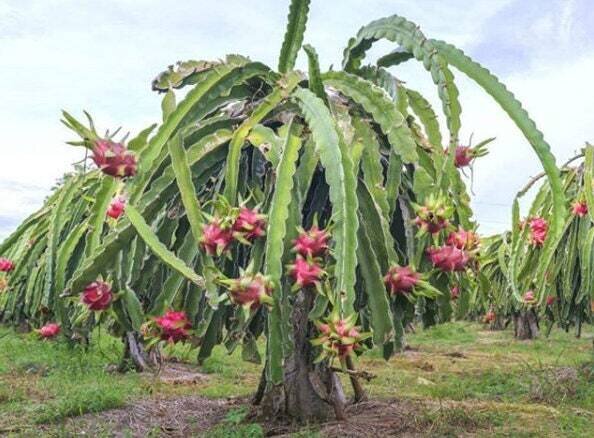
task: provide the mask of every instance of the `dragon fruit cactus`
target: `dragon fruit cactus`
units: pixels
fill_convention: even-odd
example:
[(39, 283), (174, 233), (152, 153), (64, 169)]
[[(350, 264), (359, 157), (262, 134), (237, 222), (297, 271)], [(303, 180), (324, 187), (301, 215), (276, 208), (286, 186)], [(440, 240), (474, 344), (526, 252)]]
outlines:
[(446, 244), (457, 248), (461, 250), (469, 251), (474, 251), (478, 248), (480, 243), (480, 239), (478, 235), (474, 232), (465, 230), (460, 227), (457, 231), (451, 232), (448, 236), (446, 240)]
[(329, 247), (328, 245), (330, 237), (329, 233), (325, 230), (320, 230), (315, 224), (307, 231), (301, 228), (299, 230), (299, 234), (297, 238), (293, 240), (293, 250), (304, 257), (320, 257), (325, 255), (328, 251)]
[(96, 141), (92, 150), (92, 159), (102, 172), (113, 177), (118, 177), (118, 178), (134, 176), (137, 170), (137, 162), (134, 153), (128, 150), (125, 145), (121, 143), (117, 143), (107, 139)]
[(460, 296), (460, 290), (459, 286), (453, 286), (450, 290), (450, 297), (452, 301), (456, 301)]
[(251, 273), (242, 272), (240, 278), (228, 280), (224, 284), (228, 287), (230, 297), (232, 302), (249, 310), (254, 310), (264, 304), (269, 305), (273, 305), (273, 300), (271, 296), (273, 289), (273, 285), (269, 278), (260, 273), (251, 274)]
[(84, 290), (81, 296), (81, 300), (91, 311), (101, 311), (107, 309), (110, 305), (113, 299), (113, 294), (110, 285), (101, 281), (96, 281), (89, 284)]
[(416, 272), (409, 266), (401, 266), (395, 265), (390, 268), (384, 278), (384, 282), (388, 288), (391, 294), (406, 294), (411, 292), (417, 284), (420, 278), (420, 274)]
[(466, 252), (454, 246), (447, 245), (445, 246), (427, 248), (427, 255), (432, 264), (437, 268), (445, 272), (460, 272), (465, 270), (470, 258)]
[(535, 304), (537, 300), (533, 291), (529, 290), (523, 296), (523, 300), (524, 304), (531, 305)]
[(424, 205), (419, 206), (413, 203), (413, 207), (417, 215), (414, 221), (416, 226), (419, 228), (421, 234), (427, 233), (432, 234), (436, 234), (449, 226), (449, 220), (453, 212), (452, 207), (447, 205), (445, 201), (442, 197), (436, 197), (432, 195), (427, 198), (427, 199)]
[(311, 341), (312, 345), (322, 347), (322, 353), (318, 359), (337, 357), (342, 361), (352, 354), (356, 350), (361, 349), (361, 341), (369, 337), (370, 333), (361, 333), (355, 325), (356, 313), (345, 319), (340, 318), (335, 312), (323, 322), (316, 322), (316, 326), (320, 332), (320, 336)]
[(572, 214), (579, 217), (583, 217), (587, 215), (588, 213), (588, 207), (585, 201), (575, 201), (572, 205)]
[(320, 266), (316, 260), (311, 258), (307, 259), (298, 254), (293, 265), (288, 265), (289, 275), (293, 278), (296, 287), (301, 288), (311, 287), (312, 286), (317, 287), (325, 274), (325, 271)]
[(251, 209), (247, 207), (241, 207), (238, 215), (232, 226), (233, 236), (239, 240), (246, 240), (247, 242), (251, 242), (260, 237), (265, 235), (266, 215), (259, 213), (258, 208)]
[(0, 277), (0, 294), (7, 290), (8, 288), (8, 282), (6, 278), (2, 277)]
[(14, 263), (10, 260), (4, 257), (0, 257), (0, 272), (8, 272), (12, 271), (15, 267)]
[(39, 336), (45, 339), (50, 339), (55, 337), (60, 333), (61, 329), (60, 325), (55, 323), (48, 323), (36, 331), (39, 335)]
[(184, 311), (177, 311), (169, 310), (162, 316), (154, 318), (154, 322), (159, 332), (160, 339), (171, 343), (176, 343), (184, 340), (189, 337), (189, 330), (191, 329), (191, 325)]
[(221, 220), (215, 217), (208, 223), (203, 226), (202, 235), (200, 242), (201, 245), (208, 255), (215, 256), (219, 256), (225, 252), (226, 252), (233, 240), (233, 230), (229, 227), (223, 224)]
[(538, 247), (542, 246), (546, 240), (548, 228), (548, 222), (544, 218), (540, 217), (534, 217), (528, 221), (529, 226), (531, 234), (530, 238), (530, 242), (533, 246)]
[(118, 219), (123, 215), (126, 204), (126, 198), (122, 196), (118, 196), (113, 198), (106, 212), (107, 216), (114, 219)]

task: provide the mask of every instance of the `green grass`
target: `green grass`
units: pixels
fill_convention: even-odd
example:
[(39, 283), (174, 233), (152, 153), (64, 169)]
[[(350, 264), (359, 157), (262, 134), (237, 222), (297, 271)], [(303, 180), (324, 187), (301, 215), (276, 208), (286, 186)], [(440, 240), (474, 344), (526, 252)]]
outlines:
[[(555, 330), (551, 337), (528, 342), (515, 342), (510, 331), (490, 332), (475, 324), (458, 322), (446, 324), (410, 335), (407, 340), (412, 349), (385, 362), (379, 352), (371, 351), (358, 360), (357, 366), (378, 376), (365, 386), (372, 398), (393, 399), (419, 404), (417, 422), (432, 436), (454, 435), (466, 430), (476, 430), (479, 436), (590, 436), (594, 421), (594, 359), (592, 353), (592, 328), (588, 328), (581, 339)], [(254, 392), (262, 367), (241, 361), (239, 350), (230, 356), (219, 346), (200, 370), (209, 375), (206, 381), (191, 385), (175, 385), (165, 384), (151, 377), (134, 373), (120, 374), (108, 371), (109, 366), (118, 362), (122, 349), (120, 342), (97, 331), (89, 348), (71, 347), (64, 342), (40, 341), (30, 334), (16, 334), (10, 329), (0, 327), (0, 432), (33, 433), (40, 430), (60, 435), (69, 435), (63, 423), (66, 418), (123, 406), (137, 399), (180, 396), (190, 394), (214, 398), (246, 396)], [(220, 424), (206, 434), (210, 437), (258, 437), (264, 434), (261, 426), (244, 422), (246, 409), (232, 409)], [(175, 348), (172, 354), (185, 359), (196, 358), (196, 350)], [(560, 384), (556, 379), (564, 368), (576, 375)], [(311, 432), (303, 432), (300, 436), (311, 436)]]

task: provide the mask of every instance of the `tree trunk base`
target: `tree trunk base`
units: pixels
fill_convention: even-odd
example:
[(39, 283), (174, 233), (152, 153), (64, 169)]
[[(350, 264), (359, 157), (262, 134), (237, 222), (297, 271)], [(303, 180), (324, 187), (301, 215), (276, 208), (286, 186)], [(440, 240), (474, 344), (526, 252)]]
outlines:
[(313, 307), (315, 296), (313, 291), (303, 290), (296, 296), (291, 318), (292, 328), (293, 351), (290, 356), (285, 359), (283, 373), (283, 382), (277, 385), (267, 382), (264, 372), (254, 401), (259, 407), (257, 414), (260, 418), (277, 420), (281, 418), (302, 423), (326, 421), (332, 419), (345, 420), (344, 408), (346, 404), (346, 398), (339, 378), (330, 368), (326, 360), (314, 365), (315, 352), (311, 345), (310, 340), (314, 332), (314, 326), (309, 320), (309, 313)]
[(522, 310), (514, 314), (514, 334), (517, 339), (522, 340), (528, 340), (533, 339), (537, 337), (539, 332), (538, 319), (534, 309), (529, 309), (525, 310)]
[(500, 331), (504, 330), (506, 326), (505, 321), (502, 317), (498, 316), (496, 316), (495, 320), (490, 323), (489, 328), (490, 331)]
[(140, 334), (133, 332), (127, 332), (123, 339), (124, 345), (124, 353), (121, 361), (118, 367), (118, 372), (126, 372), (132, 370), (139, 372), (152, 371), (156, 370), (161, 367), (162, 360), (159, 349), (157, 347), (148, 352), (144, 348)]

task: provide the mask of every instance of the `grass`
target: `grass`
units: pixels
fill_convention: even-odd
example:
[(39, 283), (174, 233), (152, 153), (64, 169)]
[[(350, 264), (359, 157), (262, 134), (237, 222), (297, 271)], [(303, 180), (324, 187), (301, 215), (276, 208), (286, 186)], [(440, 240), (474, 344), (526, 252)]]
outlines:
[[(407, 340), (412, 349), (385, 362), (378, 352), (371, 351), (358, 360), (358, 367), (377, 375), (366, 387), (370, 396), (377, 399), (396, 399), (419, 404), (417, 423), (431, 436), (457, 435), (460, 431), (477, 430), (478, 436), (590, 436), (594, 421), (594, 359), (592, 355), (592, 330), (586, 331), (581, 339), (555, 330), (550, 337), (528, 342), (515, 341), (509, 332), (490, 332), (475, 324), (456, 322), (411, 334)], [(66, 418), (123, 406), (138, 399), (199, 395), (215, 399), (248, 395), (254, 391), (260, 374), (260, 366), (241, 361), (239, 351), (230, 356), (218, 347), (200, 369), (210, 377), (204, 382), (191, 385), (167, 385), (152, 377), (133, 373), (119, 374), (108, 371), (118, 361), (122, 348), (120, 342), (98, 331), (90, 348), (72, 347), (62, 342), (38, 341), (32, 334), (16, 334), (10, 329), (0, 327), (0, 433), (36, 434), (40, 432), (67, 435), (63, 425)], [(208, 432), (209, 437), (256, 437), (264, 435), (261, 426), (244, 422), (246, 409), (232, 409), (218, 426)], [(185, 358), (195, 357), (195, 351), (176, 350), (176, 354)], [(312, 436), (304, 431), (301, 436)]]

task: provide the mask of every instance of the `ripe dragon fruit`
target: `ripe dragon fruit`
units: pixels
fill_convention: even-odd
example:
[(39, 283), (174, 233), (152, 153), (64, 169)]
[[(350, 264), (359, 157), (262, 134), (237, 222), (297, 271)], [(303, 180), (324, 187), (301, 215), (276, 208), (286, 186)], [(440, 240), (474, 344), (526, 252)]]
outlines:
[(535, 304), (536, 302), (537, 301), (533, 291), (529, 290), (523, 296), (523, 302), (526, 304)]
[(427, 255), (432, 264), (437, 268), (445, 272), (459, 272), (464, 271), (470, 259), (466, 252), (453, 246), (446, 245), (441, 247), (432, 247), (427, 249)]
[(265, 235), (266, 215), (260, 214), (256, 208), (252, 209), (245, 207), (241, 207), (238, 215), (232, 227), (234, 237), (240, 239), (244, 239), (250, 242), (260, 237)]
[(548, 295), (546, 299), (546, 305), (548, 306), (552, 306), (556, 301), (556, 297), (551, 295)]
[(114, 219), (118, 219), (123, 214), (126, 204), (126, 199), (121, 196), (113, 198), (106, 212), (106, 215)]
[(325, 230), (320, 230), (315, 224), (308, 231), (301, 229), (297, 238), (293, 240), (293, 250), (304, 257), (320, 257), (325, 255), (328, 251), (328, 244), (330, 237), (329, 233)]
[(341, 361), (345, 359), (355, 351), (361, 348), (361, 341), (369, 337), (369, 334), (360, 333), (359, 328), (355, 326), (355, 315), (345, 319), (340, 319), (337, 314), (333, 314), (324, 322), (315, 322), (320, 333), (319, 337), (311, 341), (312, 345), (322, 347), (322, 351), (321, 358), (328, 357), (338, 357)]
[(201, 245), (208, 255), (215, 256), (219, 256), (226, 251), (233, 240), (233, 233), (232, 229), (223, 225), (219, 219), (215, 217), (211, 222), (204, 225), (202, 231), (203, 233), (200, 242)]
[(314, 259), (306, 259), (299, 255), (298, 255), (295, 260), (294, 264), (288, 266), (289, 274), (293, 279), (296, 285), (300, 288), (315, 286), (317, 286), (325, 273), (323, 269), (318, 264)]
[(575, 216), (582, 217), (586, 216), (588, 213), (588, 207), (585, 201), (575, 201), (572, 205), (572, 212)]
[(191, 329), (191, 325), (184, 310), (177, 312), (169, 309), (163, 316), (153, 318), (159, 331), (159, 335), (161, 339), (170, 343), (176, 343), (184, 340), (188, 338), (189, 334), (188, 330)]
[(390, 268), (384, 278), (384, 282), (392, 294), (405, 294), (411, 292), (417, 284), (421, 276), (409, 266), (402, 266), (395, 265)]
[(59, 324), (53, 323), (48, 323), (42, 327), (37, 331), (38, 333), (42, 338), (47, 339), (53, 338), (59, 334), (61, 330), (61, 328)]
[(446, 240), (446, 245), (454, 246), (459, 249), (469, 251), (473, 251), (477, 249), (480, 243), (479, 236), (475, 232), (471, 231), (467, 231), (459, 227), (458, 231), (451, 232), (448, 236)]
[(460, 297), (460, 290), (459, 286), (453, 286), (450, 290), (450, 294), (451, 300), (455, 301), (456, 300)]
[(243, 273), (239, 278), (230, 280), (228, 285), (230, 298), (233, 303), (240, 305), (247, 309), (254, 310), (261, 306), (262, 304), (273, 305), (273, 300), (271, 296), (273, 289), (273, 285), (269, 278), (259, 273), (251, 274), (247, 273)]
[(8, 272), (13, 271), (15, 267), (14, 263), (10, 260), (6, 258), (2, 257), (0, 257), (0, 272)]
[(413, 203), (413, 207), (417, 215), (414, 221), (415, 225), (420, 229), (421, 234), (424, 233), (436, 234), (449, 226), (449, 219), (453, 212), (451, 206), (447, 206), (445, 200), (442, 198), (431, 195), (427, 199), (424, 205), (420, 206)]
[[(459, 145), (456, 147), (455, 152), (454, 163), (457, 168), (463, 168), (469, 166), (475, 158), (482, 157), (488, 153), (486, 146), (486, 144), (490, 143), (493, 139), (488, 139), (474, 147)], [(450, 149), (448, 148), (444, 152), (449, 153)]]
[(496, 315), (494, 311), (490, 310), (486, 313), (485, 318), (485, 320), (484, 318), (485, 323), (491, 323), (495, 321), (496, 319)]
[(544, 218), (540, 217), (536, 217), (529, 220), (528, 223), (530, 227), (531, 236), (530, 237), (530, 242), (533, 246), (538, 247), (542, 246), (546, 239), (548, 228), (548, 223)]
[(110, 285), (101, 281), (95, 281), (86, 286), (82, 294), (81, 299), (82, 303), (86, 305), (91, 311), (101, 311), (107, 309), (110, 305), (113, 299), (113, 294)]
[(133, 152), (129, 151), (122, 143), (117, 143), (110, 140), (97, 140), (92, 150), (92, 159), (102, 172), (113, 177), (124, 177), (135, 176), (137, 169), (137, 165), (136, 158)]

